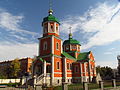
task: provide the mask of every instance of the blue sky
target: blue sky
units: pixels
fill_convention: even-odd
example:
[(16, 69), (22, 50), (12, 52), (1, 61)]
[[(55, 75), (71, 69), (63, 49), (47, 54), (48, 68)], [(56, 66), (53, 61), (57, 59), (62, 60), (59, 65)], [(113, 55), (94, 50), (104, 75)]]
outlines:
[[(54, 16), (55, 16), (60, 19), (61, 24), (60, 29), (60, 33), (63, 40), (68, 39), (69, 27), (72, 26), (72, 30), (73, 36), (75, 39), (79, 40), (82, 46), (81, 45), (82, 52), (91, 50), (95, 57), (97, 66), (98, 65), (105, 66), (109, 66), (113, 68), (117, 68), (117, 61), (116, 57), (120, 52), (120, 29), (119, 31), (120, 25), (120, 3), (116, 0), (89, 0), (91, 1), (85, 0), (52, 0), (52, 7), (54, 11)], [(0, 59), (1, 61), (5, 60), (9, 60), (17, 58), (30, 57), (34, 57), (32, 56), (38, 55), (38, 42), (37, 38), (41, 37), (42, 33), (42, 28), (41, 23), (43, 18), (48, 15), (49, 4), (49, 0), (0, 0)]]

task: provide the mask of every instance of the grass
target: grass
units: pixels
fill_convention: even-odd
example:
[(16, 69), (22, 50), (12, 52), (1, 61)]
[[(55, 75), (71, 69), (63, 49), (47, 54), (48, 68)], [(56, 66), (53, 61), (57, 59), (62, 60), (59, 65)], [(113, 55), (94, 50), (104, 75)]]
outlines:
[[(83, 90), (83, 84), (79, 83), (78, 84), (74, 84), (68, 85), (68, 90)], [(98, 89), (99, 88), (99, 84), (91, 83), (89, 83), (88, 86), (90, 90), (93, 89)], [(103, 86), (104, 84), (104, 88), (108, 88), (112, 87), (112, 81), (110, 80), (108, 81), (104, 81)], [(62, 90), (62, 86), (56, 86), (58, 87), (54, 87), (54, 89), (48, 89), (51, 90)], [(116, 85), (119, 86), (120, 86), (120, 81), (116, 81)]]
[(20, 83), (11, 83), (5, 84), (7, 83), (3, 84), (0, 84), (1, 85), (5, 85), (9, 87), (17, 87), (15, 86), (20, 85)]

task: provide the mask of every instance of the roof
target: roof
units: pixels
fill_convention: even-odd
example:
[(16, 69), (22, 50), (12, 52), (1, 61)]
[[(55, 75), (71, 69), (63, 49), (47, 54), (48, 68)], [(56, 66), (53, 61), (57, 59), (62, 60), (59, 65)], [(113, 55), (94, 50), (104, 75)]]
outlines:
[(90, 52), (83, 52), (85, 53), (80, 53), (78, 56), (77, 60), (79, 61), (80, 60), (87, 60), (88, 58), (88, 54), (89, 56)]
[(79, 44), (80, 42), (72, 38), (68, 38), (70, 39), (64, 41), (63, 44), (63, 45), (68, 44)]
[(65, 52), (64, 52), (61, 54), (68, 58), (72, 59), (76, 59), (67, 53)]
[(41, 58), (38, 59), (43, 62), (46, 61)]
[(42, 23), (49, 21), (53, 21), (59, 23), (60, 24), (58, 19), (54, 16), (51, 14), (50, 13), (47, 17), (43, 18), (43, 22)]

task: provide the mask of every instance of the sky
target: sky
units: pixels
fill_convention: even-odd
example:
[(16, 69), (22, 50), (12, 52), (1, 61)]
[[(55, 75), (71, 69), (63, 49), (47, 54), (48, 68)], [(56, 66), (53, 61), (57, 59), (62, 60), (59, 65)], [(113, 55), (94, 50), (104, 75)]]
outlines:
[[(118, 64), (117, 58), (116, 58), (119, 53), (120, 55), (120, 2), (117, 0), (65, 0), (51, 0), (52, 2), (53, 15), (58, 18), (61, 24), (60, 27), (60, 35), (63, 40), (63, 41), (67, 39), (68, 39), (69, 27), (72, 26), (72, 28), (73, 38), (78, 40), (79, 42), (80, 40), (81, 48), (81, 52), (92, 51), (94, 55), (96, 63), (96, 67), (97, 65), (104, 66), (108, 66), (113, 68), (117, 68)], [(42, 28), (41, 23), (44, 17), (48, 16), (49, 4), (49, 0), (0, 0), (0, 61), (10, 60), (13, 59), (18, 58), (33, 57), (38, 55), (38, 38), (42, 36)]]

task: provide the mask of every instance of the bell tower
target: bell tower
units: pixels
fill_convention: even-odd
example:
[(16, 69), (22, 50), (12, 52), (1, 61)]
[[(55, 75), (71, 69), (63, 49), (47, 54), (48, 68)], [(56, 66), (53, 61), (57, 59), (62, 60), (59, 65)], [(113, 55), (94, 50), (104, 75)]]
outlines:
[(58, 19), (51, 14), (53, 14), (53, 10), (51, 8), (48, 13), (49, 13), (49, 15), (43, 19), (42, 25), (43, 27), (43, 37), (47, 36), (48, 35), (53, 35), (59, 37), (59, 26), (60, 24)]
[(51, 75), (51, 84), (54, 84), (54, 78), (58, 75), (55, 73), (61, 72), (62, 74), (62, 68), (57, 69), (59, 68), (56, 66), (60, 65), (58, 66), (62, 65), (61, 57), (62, 49), (62, 40), (59, 36), (59, 26), (60, 24), (58, 19), (54, 16), (53, 15), (53, 11), (51, 8), (48, 13), (48, 16), (44, 18), (43, 19), (42, 25), (43, 29), (43, 35), (40, 39), (39, 37), (39, 57), (40, 57), (44, 60), (50, 65), (46, 66), (51, 68), (50, 69), (49, 71), (48, 69), (46, 73), (50, 73)]

